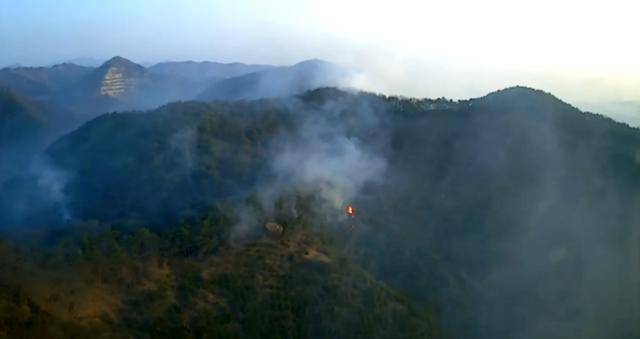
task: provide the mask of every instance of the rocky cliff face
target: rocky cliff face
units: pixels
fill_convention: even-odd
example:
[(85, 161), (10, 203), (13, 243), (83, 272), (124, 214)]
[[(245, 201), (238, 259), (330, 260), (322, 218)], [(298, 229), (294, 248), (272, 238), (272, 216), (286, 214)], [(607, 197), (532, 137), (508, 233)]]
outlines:
[(120, 98), (131, 89), (135, 87), (136, 82), (135, 78), (132, 78), (125, 76), (125, 70), (124, 66), (120, 65), (114, 65), (109, 67), (102, 81), (99, 90), (100, 95), (108, 96), (116, 98)]
[(98, 90), (99, 95), (107, 96), (117, 98), (121, 98), (129, 94), (136, 86), (137, 82), (146, 76), (147, 72), (145, 68), (128, 60), (121, 57), (114, 57), (101, 66), (93, 75), (99, 81)]

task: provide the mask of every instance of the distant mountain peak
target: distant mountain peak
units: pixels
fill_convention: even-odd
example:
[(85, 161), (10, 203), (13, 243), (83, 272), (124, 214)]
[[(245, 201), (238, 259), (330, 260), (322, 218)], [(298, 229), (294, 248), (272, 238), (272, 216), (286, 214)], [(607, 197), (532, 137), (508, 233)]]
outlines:
[(516, 94), (523, 95), (521, 94), (528, 95), (539, 95), (541, 94), (550, 95), (550, 94), (539, 89), (521, 85), (514, 85), (516, 86), (507, 87), (487, 94), (488, 97), (494, 94)]
[(281, 66), (222, 80), (211, 85), (199, 96), (202, 100), (249, 100), (261, 98), (269, 98), (293, 96), (311, 90), (323, 87), (341, 87), (349, 76), (349, 70), (333, 63), (318, 59), (309, 59), (290, 66)]
[(128, 65), (126, 64), (138, 65), (136, 64), (130, 60), (120, 56), (115, 56), (110, 59), (106, 61), (103, 65)]
[(107, 96), (117, 98), (124, 96), (131, 88), (135, 87), (136, 78), (140, 77), (146, 73), (146, 69), (142, 66), (120, 56), (115, 56), (106, 62), (97, 70), (100, 81), (99, 94), (103, 96)]
[(335, 67), (336, 65), (328, 61), (320, 59), (315, 58), (313, 59), (304, 60), (293, 65), (292, 67), (301, 67), (299, 66), (308, 67), (315, 67), (326, 66)]
[(115, 56), (105, 62), (100, 68), (102, 69), (114, 67), (125, 69), (141, 71), (145, 71), (145, 67), (144, 67), (125, 58), (119, 56)]
[(518, 107), (520, 109), (529, 109), (533, 107), (540, 111), (546, 111), (553, 107), (563, 107), (567, 109), (574, 109), (576, 108), (558, 98), (552, 94), (538, 89), (518, 85), (491, 92), (483, 97), (473, 100), (474, 102), (491, 105)]
[(69, 62), (65, 62), (61, 63), (55, 64), (50, 68), (62, 68), (72, 66), (78, 66), (73, 63)]
[(59, 70), (78, 69), (91, 69), (91, 67), (89, 67), (78, 65), (74, 63), (68, 62), (63, 62), (65, 63), (56, 64), (50, 67), (50, 69), (55, 70)]
[(165, 62), (154, 65), (149, 68), (149, 71), (156, 73), (175, 76), (179, 76), (185, 78), (205, 84), (205, 87), (213, 81), (239, 76), (272, 68), (274, 66), (268, 65), (246, 64), (237, 62), (229, 63), (225, 63), (206, 61), (183, 61), (181, 62)]
[(24, 67), (22, 64), (18, 63), (13, 63), (15, 64), (11, 64), (4, 67), (2, 68), (10, 69), (14, 69)]

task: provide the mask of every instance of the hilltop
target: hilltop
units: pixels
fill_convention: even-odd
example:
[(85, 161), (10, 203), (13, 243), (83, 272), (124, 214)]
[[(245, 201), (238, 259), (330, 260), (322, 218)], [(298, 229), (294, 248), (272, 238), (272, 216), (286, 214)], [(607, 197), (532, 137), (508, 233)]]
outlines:
[[(505, 338), (620, 337), (637, 335), (637, 262), (635, 258), (640, 180), (637, 152), (640, 147), (640, 131), (607, 118), (581, 111), (550, 94), (518, 86), (466, 101), (401, 98), (328, 88), (317, 89), (292, 97), (249, 101), (177, 102), (146, 112), (109, 113), (92, 120), (48, 146), (46, 153), (49, 164), (61, 174), (57, 191), (39, 191), (37, 178), (21, 177), (2, 187), (3, 225), (34, 227), (79, 224), (78, 235), (90, 230), (83, 221), (93, 219), (127, 235), (143, 227), (161, 238), (177, 239), (181, 253), (191, 254), (227, 238), (231, 247), (208, 253), (211, 265), (224, 272), (224, 261), (243, 262), (227, 273), (247, 281), (242, 272), (254, 272), (279, 286), (285, 282), (269, 274), (304, 272), (312, 281), (295, 280), (291, 288), (298, 300), (312, 300), (300, 284), (314, 286), (336, 274), (347, 281), (332, 293), (351, 295), (360, 302), (328, 311), (320, 303), (318, 313), (341, 317), (335, 326), (349, 328), (343, 321), (365, 331), (367, 322), (395, 316), (377, 312), (374, 318), (349, 318), (374, 303), (412, 321), (401, 331), (441, 331), (455, 337)], [(187, 226), (207, 214), (211, 206), (224, 202), (233, 222), (220, 222), (224, 227), (203, 233)], [(303, 245), (302, 263), (305, 255), (331, 261), (329, 268), (311, 272), (284, 259), (303, 237), (318, 247)], [(299, 225), (299, 238), (284, 238), (289, 244), (259, 240), (265, 222)], [(219, 300), (216, 293), (201, 313), (181, 313), (195, 306), (192, 298), (169, 308), (170, 315), (184, 320), (178, 334), (199, 326), (192, 322)], [(263, 319), (253, 311), (257, 301), (270, 297), (257, 293), (233, 303), (253, 315), (231, 319)], [(281, 332), (306, 330), (297, 313), (283, 312)], [(168, 286), (163, 295), (154, 294), (147, 299), (164, 302), (181, 291)], [(345, 224), (344, 204), (356, 206), (357, 218)], [(115, 244), (128, 237), (119, 233), (105, 245), (105, 253), (114, 253)], [(206, 276), (203, 263), (191, 262), (194, 276)], [(382, 321), (375, 334), (385, 338), (391, 330)], [(342, 256), (354, 270), (347, 274), (339, 269)], [(148, 324), (147, 318), (134, 318), (125, 324)], [(341, 288), (363, 284), (371, 288), (345, 291)], [(143, 303), (134, 314), (156, 308)], [(171, 258), (170, 245), (157, 253)], [(123, 289), (132, 299), (136, 289)], [(288, 301), (275, 308), (288, 310)], [(102, 261), (111, 256), (96, 255)]]

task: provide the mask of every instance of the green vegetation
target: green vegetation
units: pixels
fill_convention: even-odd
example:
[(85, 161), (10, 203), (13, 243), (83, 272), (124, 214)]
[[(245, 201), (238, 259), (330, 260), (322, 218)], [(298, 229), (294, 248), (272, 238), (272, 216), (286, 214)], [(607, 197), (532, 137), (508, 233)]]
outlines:
[(35, 103), (19, 95), (9, 88), (0, 86), (0, 126), (0, 152), (13, 145), (26, 142), (31, 139), (37, 139), (42, 137), (44, 126), (46, 123), (46, 117), (40, 112)]
[(56, 165), (75, 174), (75, 179), (66, 188), (70, 195), (69, 203), (78, 218), (96, 218), (103, 220), (140, 219), (153, 224), (169, 224), (185, 217), (196, 215), (213, 202), (239, 194), (255, 186), (258, 177), (262, 175), (267, 162), (266, 146), (269, 140), (284, 129), (289, 128), (282, 113), (266, 106), (262, 109), (254, 105), (236, 106), (190, 102), (173, 104), (160, 108), (152, 114), (129, 113), (104, 115), (63, 138), (49, 148), (49, 154)]
[(354, 265), (338, 248), (326, 243), (310, 229), (308, 221), (300, 218), (285, 220), (286, 232), (282, 237), (259, 235), (241, 242), (229, 243), (229, 233), (233, 221), (224, 212), (230, 206), (219, 206), (203, 217), (184, 221), (178, 225), (159, 231), (128, 225), (111, 226), (106, 224), (86, 223), (60, 233), (45, 232), (39, 235), (29, 234), (27, 243), (19, 248), (3, 245), (0, 257), (3, 269), (0, 280), (4, 287), (0, 296), (0, 335), (9, 338), (129, 337), (206, 338), (328, 338), (435, 338), (440, 336), (434, 313), (416, 306), (398, 293)]
[[(64, 207), (77, 225), (53, 229), (43, 253), (43, 244), (20, 244), (21, 255), (8, 261), (25, 273), (7, 274), (6, 285), (19, 292), (8, 307), (31, 309), (28, 314), (64, 326), (88, 327), (86, 321), (97, 321), (108, 336), (122, 333), (201, 337), (213, 333), (218, 337), (439, 337), (439, 329), (459, 338), (567, 338), (638, 337), (638, 266), (640, 174), (638, 130), (597, 115), (584, 113), (546, 93), (518, 86), (468, 101), (408, 99), (320, 88), (291, 99), (224, 103), (180, 102), (148, 112), (115, 113), (101, 116), (55, 142), (46, 152), (53, 167), (67, 174), (58, 198), (48, 204), (38, 193), (39, 178), (23, 177), (3, 183), (0, 205), (2, 226), (50, 226)], [(335, 207), (328, 208), (321, 202), (322, 187), (306, 187), (274, 171), (286, 145), (304, 144), (310, 127), (322, 125), (318, 140), (339, 130), (338, 146), (345, 144), (384, 158), (387, 170), (378, 180), (359, 187), (352, 202), (359, 212), (350, 231), (340, 225)], [(237, 236), (241, 205), (251, 204), (257, 223), (272, 221), (286, 225), (281, 240), (250, 233)], [(32, 207), (26, 219), (6, 217), (17, 211), (14, 192)], [(278, 199), (297, 192), (306, 197), (294, 209)], [(293, 160), (290, 173), (316, 170)], [(210, 207), (223, 201), (229, 205), (211, 213)], [(100, 307), (82, 304), (81, 300), (99, 300)], [(57, 286), (69, 286), (75, 291), (48, 290)], [(263, 203), (280, 208), (269, 213)], [(23, 281), (43, 281), (33, 287)]]

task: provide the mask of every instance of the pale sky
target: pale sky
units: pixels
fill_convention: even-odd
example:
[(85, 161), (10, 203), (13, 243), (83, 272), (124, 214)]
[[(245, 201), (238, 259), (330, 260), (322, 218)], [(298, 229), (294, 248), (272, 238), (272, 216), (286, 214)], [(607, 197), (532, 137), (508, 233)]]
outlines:
[(323, 58), (361, 71), (354, 85), (373, 91), (411, 96), (464, 98), (478, 96), (503, 87), (519, 84), (547, 90), (570, 102), (640, 101), (640, 6), (636, 1), (542, 0), (531, 1), (483, 0), (412, 1), (318, 0), (265, 1), (251, 0), (109, 0), (0, 0), (0, 64), (44, 65), (80, 57), (106, 59), (117, 54), (141, 63), (169, 60), (206, 60), (228, 62), (235, 61), (256, 63), (289, 64), (311, 58)]

